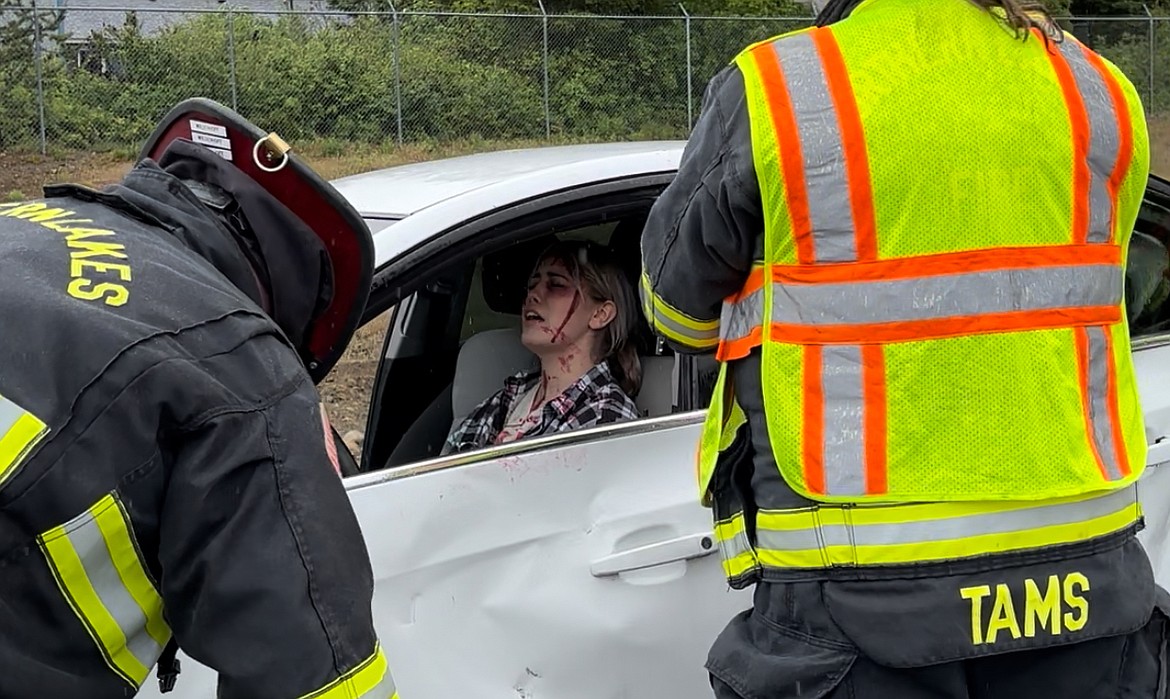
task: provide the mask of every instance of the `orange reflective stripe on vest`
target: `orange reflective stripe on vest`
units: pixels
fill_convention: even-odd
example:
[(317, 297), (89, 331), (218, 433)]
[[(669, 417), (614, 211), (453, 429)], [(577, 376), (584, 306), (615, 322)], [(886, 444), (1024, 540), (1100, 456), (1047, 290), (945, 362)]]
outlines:
[(1132, 136), (1128, 112), (1121, 88), (1105, 67), (1099, 56), (1088, 51), (1078, 42), (1069, 38), (1059, 44), (1059, 51), (1049, 52), (1050, 60), (1059, 79), (1069, 113), (1076, 153), (1074, 168), (1073, 242), (1106, 243), (1112, 241), (1116, 214), (1118, 190), (1130, 163), (1132, 155)]
[(1131, 474), (1120, 427), (1121, 421), (1118, 412), (1117, 383), (1111, 335), (1108, 330), (1100, 327), (1089, 327), (1076, 329), (1078, 356), (1083, 406), (1088, 434), (1103, 478), (1108, 481), (1120, 480)]
[[(791, 37), (788, 41), (760, 45), (752, 53), (757, 66), (763, 76), (779, 141), (784, 145), (780, 152), (799, 263), (838, 262), (876, 259), (873, 205), (865, 146), (856, 104), (839, 50), (829, 31), (815, 31)], [(789, 82), (786, 76), (799, 76)], [(843, 161), (844, 168), (835, 166)]]

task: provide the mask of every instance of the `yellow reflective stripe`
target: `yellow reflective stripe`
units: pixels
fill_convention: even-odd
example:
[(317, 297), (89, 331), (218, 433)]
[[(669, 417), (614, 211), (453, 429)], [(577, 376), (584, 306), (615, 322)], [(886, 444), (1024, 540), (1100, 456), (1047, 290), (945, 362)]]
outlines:
[(850, 524), (855, 526), (927, 524), (973, 516), (1003, 514), (1042, 509), (1050, 510), (1062, 506), (1098, 501), (1113, 500), (1119, 505), (1135, 500), (1135, 486), (1131, 485), (1104, 495), (1100, 493), (1034, 501), (1004, 501), (902, 504), (890, 505), (860, 505), (849, 507), (826, 506), (779, 511), (762, 509), (757, 516), (758, 525), (774, 531), (806, 529), (812, 527)]
[(699, 348), (713, 348), (719, 344), (719, 320), (702, 321), (691, 317), (676, 309), (655, 294), (648, 276), (643, 274), (641, 278), (643, 309), (648, 321), (652, 323), (655, 330), (670, 339), (690, 347)]
[(112, 561), (119, 577), (130, 595), (145, 615), (147, 632), (160, 647), (165, 646), (171, 637), (171, 631), (163, 617), (163, 601), (141, 562), (141, 556), (128, 524), (129, 519), (120, 502), (114, 500), (113, 506), (103, 508), (96, 513), (95, 519), (105, 541)]
[(116, 621), (101, 602), (86, 573), (79, 556), (67, 538), (64, 527), (58, 527), (42, 536), (40, 542), (42, 550), (51, 562), (51, 569), (61, 591), (97, 645), (109, 667), (137, 688), (145, 681), (149, 671), (129, 650), (126, 637)]
[(353, 669), (327, 685), (309, 694), (304, 695), (299, 699), (396, 699), (397, 695), (388, 666), (387, 660), (379, 643), (375, 648), (375, 653)]
[(142, 685), (172, 634), (163, 619), (162, 603), (142, 564), (129, 522), (116, 495), (108, 494), (79, 516), (40, 535), (38, 542), (62, 594), (89, 634), (109, 667), (136, 689)]
[(738, 512), (730, 518), (715, 523), (714, 534), (722, 555), (722, 563), (725, 574), (730, 578), (740, 576), (752, 569), (758, 567), (758, 562), (747, 536), (744, 516), (743, 512)]
[(662, 312), (671, 320), (687, 329), (699, 332), (710, 332), (718, 329), (719, 321), (715, 320), (704, 321), (696, 319), (674, 308), (653, 293), (651, 281), (647, 275), (642, 275), (643, 284), (653, 299), (657, 309)]
[(714, 529), (714, 533), (716, 541), (720, 542), (732, 540), (737, 534), (746, 533), (746, 528), (744, 516), (743, 512), (738, 512), (730, 518), (716, 522)]
[(757, 517), (758, 548), (755, 553), (762, 565), (782, 568), (822, 567), (831, 565), (881, 565), (961, 558), (1067, 544), (1092, 539), (1130, 527), (1142, 514), (1133, 486), (1083, 502), (1065, 502), (1058, 505), (1032, 503), (1010, 511), (969, 513), (956, 517), (953, 509), (944, 505), (913, 506), (941, 511), (939, 508), (952, 509), (949, 516), (934, 520), (888, 522), (890, 516), (910, 508), (894, 506), (886, 508), (823, 508), (798, 512), (760, 512)]
[(759, 567), (757, 560), (749, 553), (745, 553), (731, 558), (724, 558), (722, 564), (725, 575), (730, 578), (734, 578), (739, 577), (752, 570)]
[(829, 565), (885, 565), (947, 560), (1051, 546), (1090, 539), (1117, 531), (1133, 523), (1140, 514), (1136, 504), (1124, 510), (1092, 521), (1047, 527), (1034, 530), (1014, 533), (1006, 537), (1000, 534), (987, 534), (957, 539), (885, 546), (876, 545), (851, 547), (847, 545), (836, 545), (818, 549), (790, 550), (780, 551), (758, 548), (756, 554), (762, 566), (781, 568), (820, 568)]
[(13, 402), (0, 396), (0, 486), (4, 483), (16, 470), (30, 451), (47, 434), (48, 429), (45, 423)]

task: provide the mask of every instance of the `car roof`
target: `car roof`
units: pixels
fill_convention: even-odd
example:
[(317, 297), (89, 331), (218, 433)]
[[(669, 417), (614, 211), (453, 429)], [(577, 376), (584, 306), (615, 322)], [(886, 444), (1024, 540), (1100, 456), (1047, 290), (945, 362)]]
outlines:
[(601, 181), (676, 170), (685, 143), (681, 141), (643, 141), (539, 147), (482, 153), (398, 166), (333, 180), (332, 185), (366, 218), (403, 219), (375, 232), (376, 265), (380, 267), (400, 253), (456, 225), (489, 212), (536, 196)]

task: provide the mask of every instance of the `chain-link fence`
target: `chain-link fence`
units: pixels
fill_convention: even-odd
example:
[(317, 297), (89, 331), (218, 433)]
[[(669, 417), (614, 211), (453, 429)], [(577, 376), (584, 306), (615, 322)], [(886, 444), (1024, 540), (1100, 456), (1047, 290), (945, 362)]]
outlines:
[[(290, 138), (327, 144), (433, 142), (473, 140), (611, 140), (685, 137), (700, 110), (706, 84), (744, 45), (810, 24), (811, 18), (739, 18), (690, 16), (640, 17), (393, 12), (356, 13), (288, 11), (246, 12), (229, 5), (219, 10), (130, 9), (117, 7), (57, 10), (8, 9), (0, 13), (0, 149), (132, 149), (141, 143), (167, 108), (183, 98), (198, 95), (216, 99)], [(1149, 113), (1170, 112), (1170, 17), (1064, 19), (1061, 23), (1119, 65), (1138, 87)]]

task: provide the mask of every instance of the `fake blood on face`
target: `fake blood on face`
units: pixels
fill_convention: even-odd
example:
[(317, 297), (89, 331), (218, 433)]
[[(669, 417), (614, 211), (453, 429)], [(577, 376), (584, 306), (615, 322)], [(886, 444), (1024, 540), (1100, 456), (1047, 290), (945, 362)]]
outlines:
[(563, 332), (564, 328), (575, 313), (579, 306), (581, 296), (579, 288), (574, 290), (574, 294), (569, 311), (564, 318), (558, 328), (554, 331), (551, 342), (555, 344), (559, 337), (563, 337)]

